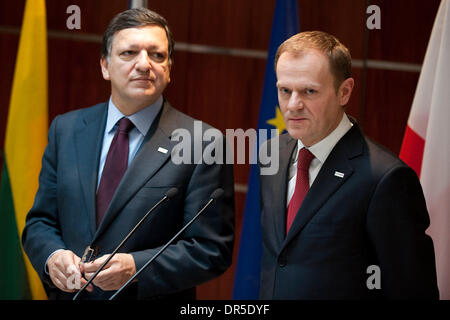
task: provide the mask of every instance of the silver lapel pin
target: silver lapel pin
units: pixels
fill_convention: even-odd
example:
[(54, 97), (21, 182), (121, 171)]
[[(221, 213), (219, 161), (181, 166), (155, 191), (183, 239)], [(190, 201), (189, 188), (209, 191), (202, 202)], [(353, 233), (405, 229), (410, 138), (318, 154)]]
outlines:
[(167, 149), (160, 147), (158, 149), (159, 152), (166, 154), (168, 151)]
[(337, 171), (336, 170), (334, 174), (336, 177), (343, 178), (344, 177), (344, 173)]

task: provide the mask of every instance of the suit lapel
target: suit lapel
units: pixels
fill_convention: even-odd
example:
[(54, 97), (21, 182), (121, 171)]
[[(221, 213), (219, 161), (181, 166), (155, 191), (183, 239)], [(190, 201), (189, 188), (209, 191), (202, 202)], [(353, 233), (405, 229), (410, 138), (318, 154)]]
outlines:
[(336, 145), (323, 165), (321, 169), (304, 200), (296, 216), (283, 244), (283, 248), (299, 233), (323, 205), (350, 177), (354, 171), (352, 167), (349, 159), (362, 154), (362, 135), (358, 126), (355, 124), (340, 141)]
[(297, 141), (289, 136), (288, 136), (287, 140), (282, 142), (280, 140), (279, 174), (275, 174), (273, 182), (270, 186), (272, 195), (281, 195), (281, 199), (276, 199), (273, 204), (273, 211), (275, 213), (270, 216), (274, 217), (274, 224), (276, 231), (277, 242), (280, 247), (283, 242), (285, 237), (286, 213), (286, 203), (287, 185), (290, 161), (293, 153), (297, 145)]
[(77, 159), (77, 165), (79, 173), (81, 187), (87, 211), (86, 216), (92, 236), (94, 235), (96, 228), (95, 216), (96, 216), (95, 198), (97, 182), (98, 168), (99, 159), (101, 151), (104, 129), (106, 124), (107, 108), (107, 103), (96, 109), (95, 109), (84, 118), (80, 127), (75, 133), (75, 143)]
[[(170, 135), (165, 128), (168, 122), (172, 122), (170, 114), (172, 109), (166, 101), (161, 111), (160, 119), (156, 118), (145, 138), (137, 154), (125, 173), (114, 195), (102, 221), (95, 235), (94, 240), (98, 238), (107, 228), (108, 226), (120, 212), (126, 204), (139, 190), (158, 170), (170, 157), (172, 148), (176, 143), (176, 141), (171, 141)], [(169, 151), (164, 153), (158, 151), (159, 146)]]

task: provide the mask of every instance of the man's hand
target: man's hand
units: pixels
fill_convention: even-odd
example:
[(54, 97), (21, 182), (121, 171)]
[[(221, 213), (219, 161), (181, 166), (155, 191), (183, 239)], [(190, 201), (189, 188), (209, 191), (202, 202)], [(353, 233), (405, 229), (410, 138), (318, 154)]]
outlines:
[[(49, 258), (47, 263), (47, 267), (49, 274), (51, 280), (56, 287), (65, 292), (76, 292), (87, 282), (81, 275), (79, 266), (81, 259), (77, 256), (70, 250), (58, 250)], [(93, 290), (93, 286), (89, 285), (86, 289), (90, 292)]]
[[(105, 266), (103, 270), (97, 275), (93, 282), (97, 286), (104, 291), (117, 290), (123, 285), (136, 273), (136, 269), (134, 259), (131, 254), (119, 253), (114, 256)], [(86, 279), (89, 279), (105, 261), (110, 255), (105, 255), (89, 263), (85, 263), (81, 264), (81, 271), (84, 272)]]

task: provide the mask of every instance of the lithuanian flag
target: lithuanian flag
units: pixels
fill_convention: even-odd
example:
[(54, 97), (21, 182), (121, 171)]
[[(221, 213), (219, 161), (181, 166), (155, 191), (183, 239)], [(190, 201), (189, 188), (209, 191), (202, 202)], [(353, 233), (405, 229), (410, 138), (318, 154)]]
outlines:
[(40, 280), (23, 251), (20, 240), (22, 232), (24, 228), (26, 215), (32, 206), (38, 186), (38, 177), (41, 166), (41, 161), (47, 140), (48, 120), (47, 71), (47, 42), (45, 0), (27, 0), (26, 4), (17, 57), (8, 116), (6, 132), (4, 165), (2, 171), (0, 197), (0, 299), (47, 299)]

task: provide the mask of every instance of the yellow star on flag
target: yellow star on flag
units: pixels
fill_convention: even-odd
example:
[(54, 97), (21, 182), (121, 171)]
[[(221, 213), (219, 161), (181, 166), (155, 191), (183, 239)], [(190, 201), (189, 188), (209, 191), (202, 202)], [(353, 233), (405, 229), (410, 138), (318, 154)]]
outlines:
[(277, 128), (278, 134), (279, 136), (286, 128), (282, 114), (278, 106), (276, 106), (276, 114), (275, 118), (270, 119), (266, 121), (269, 124)]

